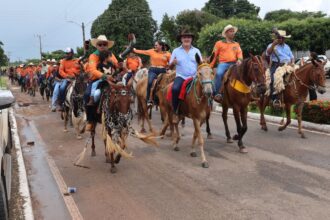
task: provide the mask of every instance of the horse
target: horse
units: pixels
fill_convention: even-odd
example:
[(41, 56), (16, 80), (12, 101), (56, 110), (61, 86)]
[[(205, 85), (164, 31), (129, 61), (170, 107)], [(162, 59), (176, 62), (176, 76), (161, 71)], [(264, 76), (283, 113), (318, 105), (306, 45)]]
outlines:
[(121, 156), (131, 158), (132, 154), (125, 151), (126, 146), (127, 148), (126, 140), (129, 134), (130, 135), (137, 138), (148, 144), (154, 145), (158, 145), (151, 135), (147, 136), (141, 135), (131, 127), (131, 122), (133, 115), (130, 105), (132, 100), (132, 84), (124, 85), (121, 82), (116, 84), (105, 81), (101, 86), (103, 89), (99, 106), (100, 110), (92, 109), (87, 110), (96, 113), (91, 131), (91, 137), (92, 141), (91, 148), (92, 149), (91, 156), (96, 156), (95, 145), (95, 136), (96, 126), (99, 121), (102, 125), (102, 135), (105, 147), (105, 152), (106, 162), (111, 163), (111, 173), (117, 172), (115, 165), (119, 163)]
[(38, 86), (38, 77), (35, 73), (32, 78), (33, 79), (29, 79), (27, 82), (27, 90), (29, 95), (34, 97)]
[[(298, 130), (298, 134), (300, 134), (301, 138), (306, 138), (305, 134), (302, 131), (302, 111), (304, 103), (308, 94), (308, 89), (317, 90), (321, 94), (326, 93), (325, 84), (325, 77), (324, 66), (326, 62), (322, 62), (318, 60), (317, 55), (313, 53), (312, 55), (311, 62), (306, 64), (302, 66), (294, 72), (289, 76), (288, 82), (285, 88), (281, 94), (283, 101), (285, 105), (284, 107), (286, 114), (286, 123), (278, 128), (279, 131), (283, 131), (291, 122), (291, 106), (296, 104), (297, 108)], [(261, 130), (268, 131), (264, 114), (265, 109), (268, 104), (270, 100), (270, 96), (261, 96), (260, 100), (258, 104), (260, 111), (260, 120)]]
[[(197, 138), (201, 150), (202, 168), (208, 168), (209, 166), (204, 153), (204, 140), (201, 131), (201, 126), (210, 116), (212, 105), (213, 82), (214, 74), (212, 68), (206, 63), (202, 63), (201, 59), (197, 53), (195, 57), (198, 65), (197, 73), (192, 82), (191, 88), (187, 93), (185, 99), (179, 105), (179, 119), (181, 120), (185, 117), (191, 118), (193, 120), (194, 128), (194, 132), (192, 142), (192, 152), (189, 154), (193, 157), (197, 157), (194, 146)], [(171, 129), (173, 142), (172, 146), (175, 151), (179, 151), (178, 143), (180, 139), (180, 135), (179, 131), (178, 124), (173, 122), (173, 109), (171, 101), (165, 101), (164, 104), (165, 112), (167, 120)], [(173, 86), (169, 85), (164, 88), (160, 94), (160, 99), (165, 100), (167, 99), (167, 95)], [(160, 134), (164, 134), (167, 127), (167, 123), (165, 123)]]
[(62, 113), (62, 117), (64, 121), (64, 132), (67, 132), (67, 124), (69, 120), (70, 115), (76, 132), (76, 138), (78, 139), (82, 139), (81, 135), (84, 131), (86, 123), (85, 124), (86, 117), (85, 110), (83, 104), (83, 96), (87, 86), (87, 84), (84, 73), (80, 73), (76, 78), (68, 87), (65, 99), (63, 112)]
[(254, 83), (256, 87), (256, 93), (259, 95), (264, 94), (266, 90), (264, 71), (264, 65), (261, 59), (256, 56), (250, 55), (250, 57), (243, 60), (241, 65), (234, 65), (230, 67), (226, 74), (224, 78), (223, 85), (224, 97), (222, 103), (222, 116), (225, 128), (227, 143), (232, 143), (230, 132), (228, 127), (227, 116), (229, 107), (232, 107), (236, 125), (237, 134), (232, 138), (238, 141), (239, 153), (247, 153), (247, 150), (243, 143), (242, 139), (248, 128), (247, 125), (247, 119), (248, 105), (250, 101), (254, 99), (251, 93), (251, 87)]
[[(52, 77), (48, 79), (44, 78), (41, 79), (40, 82), (39, 90), (40, 94), (41, 95), (43, 100), (45, 100), (45, 94), (46, 96), (46, 100), (49, 101), (49, 99), (52, 95), (53, 90), (53, 86), (52, 86), (54, 79), (53, 77)], [(42, 75), (41, 77), (43, 77)]]

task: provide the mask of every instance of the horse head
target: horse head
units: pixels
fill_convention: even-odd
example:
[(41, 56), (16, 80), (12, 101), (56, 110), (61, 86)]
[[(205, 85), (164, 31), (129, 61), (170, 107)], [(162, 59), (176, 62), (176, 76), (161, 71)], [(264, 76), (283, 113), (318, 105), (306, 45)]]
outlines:
[(202, 61), (199, 55), (196, 52), (195, 57), (195, 58), (198, 64), (197, 75), (198, 78), (201, 84), (203, 89), (203, 93), (206, 97), (210, 98), (212, 96), (213, 92), (213, 84), (214, 74), (213, 70), (209, 64), (205, 62), (202, 62)]
[(128, 114), (130, 111), (130, 106), (132, 98), (132, 85), (130, 84), (125, 86), (125, 85), (121, 83), (116, 83), (118, 84), (111, 84), (110, 89), (110, 106), (108, 107), (113, 107), (113, 110), (122, 114)]
[(311, 59), (313, 66), (311, 73), (309, 75), (310, 80), (311, 84), (315, 85), (318, 92), (321, 94), (325, 93), (326, 91), (325, 80), (326, 82), (324, 67), (327, 61), (322, 62), (319, 58), (318, 58), (316, 53), (312, 52), (311, 55)]
[(244, 60), (242, 66), (248, 70), (244, 71), (246, 73), (245, 77), (246, 77), (249, 84), (253, 83), (257, 84), (256, 85), (257, 90), (256, 91), (258, 95), (263, 95), (266, 91), (265, 68), (263, 60), (260, 57), (250, 54), (250, 58)]

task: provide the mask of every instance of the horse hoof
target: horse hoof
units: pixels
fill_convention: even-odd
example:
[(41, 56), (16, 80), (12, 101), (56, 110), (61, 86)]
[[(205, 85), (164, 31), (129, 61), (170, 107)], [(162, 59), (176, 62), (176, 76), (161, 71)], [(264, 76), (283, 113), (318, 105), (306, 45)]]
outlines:
[(302, 139), (306, 139), (307, 138), (302, 132), (301, 137)]
[(265, 131), (268, 131), (268, 128), (263, 126), (261, 129)]
[(119, 155), (121, 154), (117, 155), (115, 159), (115, 163), (118, 164), (119, 163), (121, 159), (121, 155)]
[(64, 129), (63, 132), (68, 132), (68, 130), (66, 129)]
[(144, 128), (143, 127), (140, 131), (140, 133), (146, 133), (146, 129)]
[(236, 134), (235, 136), (234, 134), (233, 140), (239, 140), (239, 136)]
[(208, 134), (207, 137), (207, 139), (213, 139), (213, 138), (212, 134)]
[(96, 152), (94, 151), (92, 151), (91, 156), (94, 157), (96, 156)]
[(82, 136), (79, 135), (75, 137), (78, 139), (79, 140), (83, 139), (82, 138)]
[(246, 147), (240, 147), (239, 152), (244, 154), (248, 153), (248, 149), (247, 151)]
[(112, 173), (116, 173), (117, 172), (117, 168), (115, 167), (111, 167), (110, 172)]
[(278, 130), (279, 131), (283, 131), (285, 129), (283, 127), (279, 127)]
[(197, 157), (197, 153), (196, 152), (192, 152), (190, 153), (191, 157)]
[(233, 141), (230, 137), (228, 140), (227, 138), (227, 143), (233, 143)]
[(180, 151), (180, 149), (177, 145), (175, 148), (174, 146), (174, 151)]
[(202, 167), (205, 168), (209, 168), (209, 165), (207, 161), (206, 161), (202, 163)]

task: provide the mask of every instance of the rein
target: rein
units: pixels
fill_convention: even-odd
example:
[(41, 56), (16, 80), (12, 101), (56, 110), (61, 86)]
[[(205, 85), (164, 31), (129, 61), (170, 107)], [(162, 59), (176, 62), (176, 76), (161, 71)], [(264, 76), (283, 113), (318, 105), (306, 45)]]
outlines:
[[(202, 87), (207, 84), (212, 84), (212, 87), (214, 87), (214, 81), (212, 80), (199, 80), (199, 79), (198, 75), (201, 74), (199, 71), (201, 68), (206, 67), (210, 67), (210, 65), (206, 63), (203, 63), (199, 65), (197, 70), (198, 74), (194, 79), (193, 82), (194, 92), (194, 96), (196, 100), (197, 104), (200, 104), (203, 97), (205, 97), (205, 95), (202, 90), (202, 94), (199, 98), (198, 96), (196, 86), (198, 81), (200, 83)], [(208, 98), (208, 103), (210, 104), (212, 99), (210, 98)]]

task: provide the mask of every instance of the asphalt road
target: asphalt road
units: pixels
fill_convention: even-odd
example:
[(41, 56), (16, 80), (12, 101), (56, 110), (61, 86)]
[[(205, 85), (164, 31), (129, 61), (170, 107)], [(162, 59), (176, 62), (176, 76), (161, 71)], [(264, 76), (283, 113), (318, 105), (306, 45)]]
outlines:
[[(205, 141), (206, 156), (211, 166), (207, 169), (202, 168), (200, 158), (191, 158), (189, 154), (193, 128), (191, 120), (187, 120), (183, 136), (179, 145), (180, 151), (176, 152), (171, 149), (171, 139), (158, 140), (161, 146), (157, 148), (148, 146), (136, 139), (129, 137), (128, 147), (133, 153), (134, 159), (123, 159), (117, 167), (119, 171), (115, 174), (110, 174), (110, 165), (105, 163), (104, 148), (98, 129), (96, 145), (97, 156), (92, 158), (89, 151), (83, 163), (91, 168), (86, 169), (73, 166), (73, 161), (82, 150), (89, 135), (85, 133), (83, 140), (76, 140), (72, 128), (67, 133), (63, 133), (63, 124), (58, 113), (51, 113), (46, 102), (41, 100), (40, 96), (32, 98), (20, 93), (14, 86), (13, 90), (18, 104), (16, 112), (23, 149), (28, 169), (28, 175), (32, 193), (34, 210), (37, 219), (69, 219), (72, 211), (79, 212), (84, 219), (190, 219), (330, 219), (330, 151), (329, 144), (330, 136), (314, 132), (306, 132), (307, 139), (301, 139), (295, 129), (290, 128), (283, 132), (277, 132), (277, 125), (270, 125), (267, 133), (260, 130), (258, 122), (254, 121), (247, 122), (249, 127), (244, 142), (249, 150), (248, 154), (239, 154), (236, 143), (226, 144), (223, 124), (220, 115), (214, 113), (211, 117), (211, 127), (214, 139)], [(55, 162), (55, 167), (66, 186), (73, 186), (77, 188), (77, 192), (71, 196), (75, 201), (68, 209), (64, 202), (67, 197), (63, 196), (63, 186), (59, 189), (53, 169), (49, 165), (49, 159)], [(159, 129), (161, 125), (157, 111), (152, 123)], [(229, 117), (231, 132), (235, 131), (233, 118)], [(35, 141), (35, 146), (27, 146), (26, 141)], [(138, 128), (135, 122), (134, 128)]]

